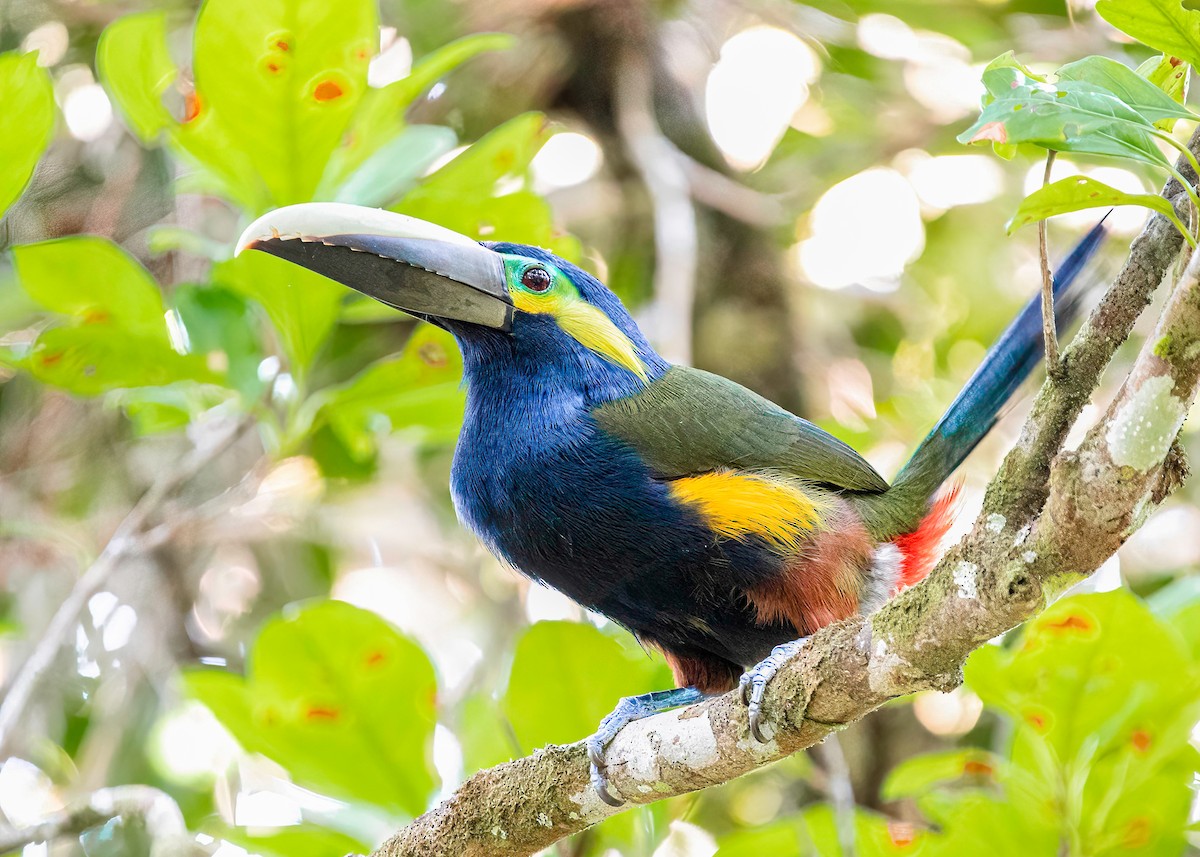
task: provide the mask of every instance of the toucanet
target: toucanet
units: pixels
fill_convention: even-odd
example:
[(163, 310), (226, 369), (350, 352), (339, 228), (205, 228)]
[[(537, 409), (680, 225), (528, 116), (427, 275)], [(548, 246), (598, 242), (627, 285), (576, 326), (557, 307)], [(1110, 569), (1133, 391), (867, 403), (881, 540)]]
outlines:
[[(1043, 353), (1041, 314), (1036, 296), (989, 351), (980, 367), (891, 484), (852, 448), (816, 426), (722, 376), (667, 362), (656, 353), (619, 299), (590, 273), (539, 248), (500, 242), (480, 243), (441, 227), (391, 212), (332, 202), (281, 207), (250, 224), (237, 247), (276, 255), (451, 332), (463, 353), (467, 404), (450, 478), (458, 516), (492, 552), (522, 572), (621, 625), (665, 656), (680, 687), (622, 700), (588, 740), (594, 785), (604, 801), (619, 804), (605, 777), (604, 749), (628, 721), (741, 686), (753, 737), (764, 739), (763, 692), (775, 672), (819, 627), (871, 610), (928, 573), (953, 515), (953, 490), (941, 490), (952, 472), (982, 438)], [(1074, 304), (1066, 292), (1104, 237), (1099, 225), (1066, 258), (1054, 278), (1059, 307)]]

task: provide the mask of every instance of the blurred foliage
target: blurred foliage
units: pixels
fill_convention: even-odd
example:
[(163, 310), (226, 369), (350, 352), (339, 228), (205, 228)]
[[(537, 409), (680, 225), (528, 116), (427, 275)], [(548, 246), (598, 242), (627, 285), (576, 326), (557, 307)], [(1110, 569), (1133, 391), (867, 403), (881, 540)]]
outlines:
[[(24, 0), (9, 11), (0, 59), (0, 206), (8, 255), (0, 274), (0, 641), (5, 680), (135, 498), (223, 413), (250, 418), (266, 455), (218, 462), (197, 480), (234, 505), (212, 537), (154, 551), (89, 601), (54, 688), (41, 694), (0, 774), (0, 810), (16, 825), (105, 783), (145, 782), (167, 791), (195, 830), (253, 854), (328, 857), (366, 850), (477, 769), (589, 733), (619, 697), (670, 685), (669, 670), (617, 627), (595, 622), (483, 557), (451, 520), (445, 473), (462, 414), (461, 359), (450, 337), (265, 254), (231, 254), (241, 227), (268, 208), (317, 198), (386, 207), (477, 237), (539, 244), (599, 272), (635, 304), (651, 298), (644, 201), (607, 115), (611, 82), (587, 77), (602, 58), (566, 36), (587, 14), (571, 3), (285, 0), (66, 5)], [(700, 3), (645, 4), (646, 44), (668, 58), (673, 106), (659, 104), (664, 129), (701, 101), (718, 46), (751, 26), (773, 25), (815, 40), (802, 108), (783, 121), (765, 163), (737, 178), (786, 209), (785, 223), (754, 228), (798, 263), (785, 304), (764, 311), (795, 317), (803, 352), (782, 358), (800, 371), (810, 416), (887, 467), (932, 423), (1037, 278), (1029, 236), (1005, 244), (1003, 230), (1068, 212), (1128, 203), (1167, 213), (1142, 177), (1166, 175), (1195, 114), (1184, 105), (1189, 69), (1200, 60), (1200, 12), (1171, 0), (1099, 0), (1097, 14), (1142, 44), (1131, 44), (1088, 11), (1048, 0), (762, 3), (713, 8)], [(1194, 499), (1122, 554), (1132, 590), (1064, 599), (1023, 630), (971, 657), (965, 695), (930, 700), (944, 706), (978, 698), (986, 707), (946, 728), (903, 700), (842, 734), (859, 808), (841, 819), (829, 802), (834, 770), (799, 757), (704, 793), (633, 809), (562, 845), (569, 855), (839, 855), (849, 826), (857, 854), (1183, 854), (1197, 758), (1188, 738), (1200, 714), (1200, 597)], [(844, 286), (820, 282), (802, 255), (840, 181), (876, 171), (902, 176), (920, 235), (891, 280)], [(965, 203), (914, 195), (920, 166), (961, 152), (954, 136), (1020, 159), (995, 165), (996, 187)], [(1090, 174), (1063, 177), (1021, 199), (1021, 175), (1044, 150), (1122, 162), (1139, 191)], [(584, 133), (601, 151), (595, 173), (573, 183), (539, 181), (538, 157), (562, 130)], [(882, 194), (850, 207), (849, 246), (878, 248), (896, 227)], [(81, 854), (148, 854), (147, 830), (113, 823), (82, 837)], [(700, 314), (695, 328), (735, 360), (748, 344), (744, 327)], [(102, 98), (123, 120), (92, 135), (75, 105)], [(733, 230), (711, 229), (701, 244), (701, 271), (721, 265)], [(977, 122), (951, 81), (981, 73), (986, 88)], [(986, 447), (966, 472), (978, 484), (993, 472), (996, 448)], [(753, 99), (797, 81), (767, 76), (745, 98)], [(694, 139), (676, 141), (688, 152), (714, 149)]]

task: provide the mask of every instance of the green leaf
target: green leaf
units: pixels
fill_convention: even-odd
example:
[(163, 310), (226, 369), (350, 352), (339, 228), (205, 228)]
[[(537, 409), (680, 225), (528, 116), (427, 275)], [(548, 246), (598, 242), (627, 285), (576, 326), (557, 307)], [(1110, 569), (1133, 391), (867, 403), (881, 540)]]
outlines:
[(43, 382), (82, 396), (92, 396), (118, 389), (166, 385), (183, 380), (216, 383), (221, 379), (208, 369), (203, 359), (193, 355), (179, 355), (160, 339), (137, 335), (112, 324), (97, 323), (83, 326), (50, 328), (39, 336), (32, 351), (24, 360), (24, 365), (34, 377)]
[(936, 786), (965, 779), (977, 783), (988, 783), (1007, 762), (986, 751), (974, 748), (962, 748), (938, 753), (932, 753), (910, 758), (901, 763), (890, 772), (881, 789), (881, 796), (884, 801), (892, 801), (910, 797), (918, 797)]
[(0, 55), (0, 92), (4, 92), (4, 104), (0, 117), (0, 218), (25, 189), (42, 154), (51, 140), (54, 124), (54, 101), (51, 80), (46, 71), (38, 66), (36, 53), (21, 54), (10, 52)]
[(266, 253), (251, 251), (214, 267), (213, 280), (256, 302), (264, 311), (274, 327), (293, 373), (300, 377), (305, 377), (316, 355), (327, 339), (336, 321), (340, 304), (347, 289), (329, 279)]
[(995, 99), (985, 106), (978, 120), (957, 138), (962, 143), (992, 143), (1008, 146), (1029, 142), (1053, 150), (1131, 159), (1170, 170), (1171, 164), (1154, 142), (1155, 129), (1150, 121), (1109, 91), (1089, 81), (1065, 80), (1054, 86), (1030, 80), (1017, 68), (1001, 67), (984, 72), (984, 84)]
[(409, 127), (375, 152), (341, 184), (334, 196), (335, 201), (371, 206), (382, 206), (395, 201), (411, 188), (437, 159), (454, 148), (458, 138), (451, 129), (439, 126), (418, 125)]
[(431, 743), (435, 723), (433, 666), (419, 647), (374, 614), (337, 601), (323, 601), (267, 622), (248, 657), (246, 678), (215, 671), (191, 671), (184, 676), (189, 692), (211, 710), (247, 751), (262, 753), (283, 766), (300, 783), (321, 792), (413, 816), (425, 809), (435, 784), (430, 761)]
[(1200, 64), (1200, 13), (1191, 8), (1185, 8), (1181, 0), (1098, 0), (1095, 11), (1112, 25), (1137, 40), (1165, 54), (1182, 58), (1193, 65)]
[(169, 339), (164, 317), (165, 310), (157, 284), (146, 270), (122, 249), (106, 239), (93, 236), (77, 236), (15, 247), (13, 253), (20, 282), (25, 291), (44, 308), (89, 323), (106, 323), (169, 346)]
[(187, 333), (190, 351), (204, 356), (209, 363), (223, 368), (229, 384), (248, 401), (256, 400), (264, 389), (257, 373), (263, 355), (257, 332), (257, 320), (245, 298), (228, 289), (213, 285), (186, 284), (177, 288), (172, 296), (172, 301)]
[(196, 88), (206, 108), (216, 113), (239, 148), (246, 153), (269, 192), (274, 206), (310, 200), (332, 153), (337, 146), (366, 88), (367, 65), (378, 44), (377, 15), (374, 0), (343, 0), (335, 4), (317, 0), (265, 0), (249, 3), (238, 0), (206, 0), (197, 18), (194, 53)]
[(1007, 230), (1009, 234), (1028, 224), (1037, 222), (1059, 214), (1094, 208), (1106, 208), (1123, 205), (1139, 205), (1161, 214), (1175, 224), (1182, 234), (1192, 240), (1187, 228), (1177, 216), (1172, 205), (1166, 199), (1154, 194), (1131, 194), (1116, 189), (1102, 182), (1083, 176), (1074, 176), (1054, 182), (1035, 191), (1024, 199), (1007, 225)]
[(1108, 91), (1151, 123), (1180, 118), (1195, 119), (1199, 117), (1156, 85), (1121, 63), (1103, 56), (1091, 56), (1061, 67), (1056, 72), (1059, 81), (1077, 81), (1091, 83)]
[(626, 650), (617, 641), (590, 625), (570, 622), (539, 622), (528, 629), (518, 641), (508, 687), (501, 705), (524, 752), (552, 743), (567, 743), (581, 740), (596, 730), (602, 718), (612, 711), (620, 698), (670, 686), (670, 678), (661, 662), (652, 660), (642, 652)]
[(451, 335), (431, 325), (420, 325), (400, 355), (369, 366), (345, 384), (322, 391), (313, 399), (318, 409), (317, 418), (326, 421), (356, 461), (368, 461), (377, 451), (377, 435), (405, 428), (420, 428), (430, 440), (450, 442), (455, 438), (461, 425), (465, 400), (461, 386), (462, 358)]
[(168, 53), (167, 42), (166, 15), (162, 12), (148, 12), (126, 16), (111, 24), (104, 30), (97, 46), (96, 64), (99, 75), (132, 130), (146, 143), (154, 142), (162, 132), (176, 123), (163, 102), (163, 96), (178, 76), (178, 69)]
[(543, 246), (567, 258), (577, 258), (579, 247), (575, 240), (560, 235), (554, 230), (552, 212), (544, 200), (527, 189), (529, 164), (551, 134), (544, 117), (538, 113), (526, 113), (509, 121), (487, 134), (423, 181), (392, 208), (397, 211), (430, 221), (478, 239), (504, 240)]
[(470, 35), (447, 44), (416, 62), (409, 75), (380, 89), (368, 90), (350, 124), (345, 145), (336, 152), (329, 168), (328, 177), (335, 185), (339, 185), (360, 168), (373, 154), (392, 141), (405, 128), (404, 113), (417, 98), (441, 78), (468, 60), (484, 52), (506, 49), (516, 41), (507, 34), (483, 33)]
[[(1179, 58), (1170, 56), (1164, 54), (1147, 60), (1137, 68), (1136, 73), (1145, 78), (1177, 103), (1185, 104), (1190, 76), (1190, 66)], [(1168, 132), (1174, 129), (1175, 119), (1164, 119), (1156, 122), (1155, 126)]]
[(215, 830), (212, 835), (233, 843), (260, 857), (343, 857), (354, 854), (364, 854), (371, 850), (371, 844), (339, 832), (311, 824), (304, 824), (288, 827), (266, 835), (253, 835), (241, 828)]

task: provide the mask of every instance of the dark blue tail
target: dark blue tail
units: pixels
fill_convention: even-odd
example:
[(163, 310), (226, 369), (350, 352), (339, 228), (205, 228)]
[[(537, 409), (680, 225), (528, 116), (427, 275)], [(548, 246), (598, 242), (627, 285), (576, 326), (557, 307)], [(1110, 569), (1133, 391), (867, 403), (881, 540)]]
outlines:
[[(999, 412), (1040, 361), (1045, 351), (1039, 293), (1030, 301), (988, 352), (980, 366), (939, 421), (895, 479), (894, 488), (914, 499), (930, 497), (975, 447), (996, 422)], [(1065, 327), (1077, 314), (1079, 302), (1070, 292), (1073, 283), (1105, 238), (1106, 231), (1101, 221), (1080, 241), (1060, 265), (1054, 276), (1056, 318), (1060, 327)]]

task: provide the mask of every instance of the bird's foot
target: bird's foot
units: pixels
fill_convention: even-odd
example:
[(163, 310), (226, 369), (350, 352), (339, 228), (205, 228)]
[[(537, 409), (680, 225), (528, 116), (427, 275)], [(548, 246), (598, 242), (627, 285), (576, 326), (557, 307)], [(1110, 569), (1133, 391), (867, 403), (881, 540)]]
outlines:
[(741, 677), (739, 686), (743, 702), (747, 705), (750, 731), (754, 738), (761, 743), (767, 743), (768, 739), (762, 734), (762, 701), (767, 687), (783, 664), (800, 652), (809, 643), (810, 637), (803, 637), (776, 646), (768, 657), (746, 672)]
[(585, 740), (590, 762), (590, 781), (598, 796), (607, 804), (614, 807), (621, 807), (625, 801), (611, 791), (606, 773), (605, 751), (620, 730), (629, 723), (669, 709), (692, 704), (703, 699), (703, 694), (694, 687), (687, 687), (622, 698), (614, 710), (602, 720), (596, 732)]

